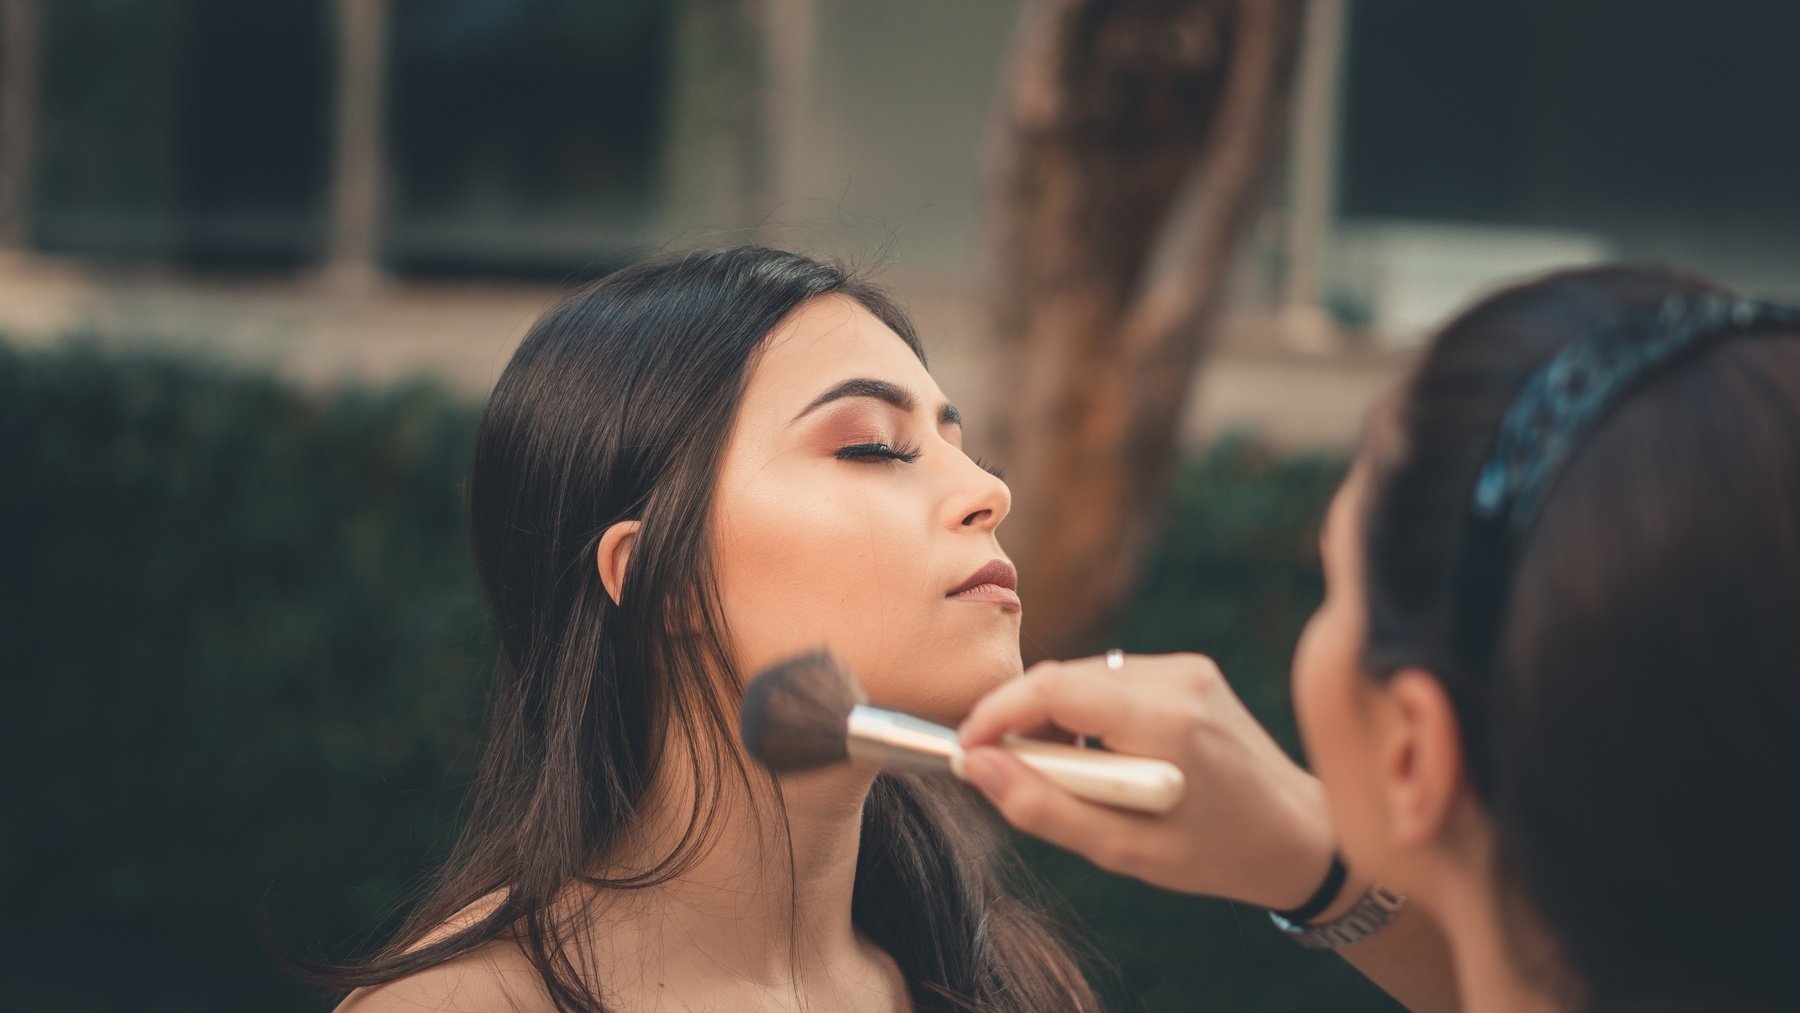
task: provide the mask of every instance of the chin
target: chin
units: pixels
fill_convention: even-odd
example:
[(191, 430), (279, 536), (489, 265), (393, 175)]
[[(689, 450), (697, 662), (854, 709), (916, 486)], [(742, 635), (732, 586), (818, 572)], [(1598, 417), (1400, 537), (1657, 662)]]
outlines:
[(1017, 642), (1001, 647), (975, 647), (948, 657), (936, 658), (892, 694), (878, 695), (874, 687), (867, 687), (871, 700), (877, 705), (908, 712), (942, 724), (953, 726), (960, 722), (981, 698), (998, 687), (1022, 674), (1023, 668)]

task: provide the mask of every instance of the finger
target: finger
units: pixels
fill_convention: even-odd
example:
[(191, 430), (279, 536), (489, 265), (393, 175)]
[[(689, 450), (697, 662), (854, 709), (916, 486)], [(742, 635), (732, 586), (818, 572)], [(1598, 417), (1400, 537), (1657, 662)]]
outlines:
[(1012, 730), (1006, 734), (1021, 738), (1055, 743), (1074, 744), (1084, 741), (1084, 737), (1074, 732), (1061, 728), (1050, 722), (1046, 722), (1034, 727)]
[(1090, 859), (1102, 867), (1122, 871), (1131, 861), (1126, 852), (1143, 837), (1149, 819), (1082, 800), (1058, 787), (1004, 751), (993, 748), (979, 748), (966, 752), (962, 766), (966, 777), (985, 795), (1010, 825), (1022, 831)]
[(958, 734), (965, 746), (994, 744), (1005, 734), (1012, 733), (1033, 736), (1058, 731), (1050, 717), (1048, 704), (1035, 680), (1041, 677), (1034, 673), (1028, 673), (1023, 677), (1003, 684), (977, 701), (958, 726)]
[[(1053, 668), (1085, 678), (1115, 676), (1125, 671), (1132, 659), (1131, 655), (1121, 654), (1118, 667), (1113, 666), (1104, 655), (1055, 662)], [(1047, 669), (1051, 667), (1051, 663), (1041, 663), (1032, 670), (1040, 668)], [(1140, 660), (1144, 657), (1138, 656)]]
[(1129, 686), (1099, 674), (1105, 671), (1103, 663), (1093, 666), (1077, 663), (1035, 670), (1022, 678), (1003, 685), (978, 702), (958, 730), (964, 745), (984, 745), (996, 742), (1005, 734), (1050, 726), (1085, 736), (1103, 737), (1126, 727), (1145, 716), (1137, 694)]

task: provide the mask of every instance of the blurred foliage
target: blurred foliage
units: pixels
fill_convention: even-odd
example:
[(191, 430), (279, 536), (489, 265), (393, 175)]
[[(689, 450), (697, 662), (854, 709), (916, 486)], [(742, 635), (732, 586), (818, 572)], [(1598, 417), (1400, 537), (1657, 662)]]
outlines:
[[(329, 1004), (283, 977), (262, 951), (258, 925), (266, 909), (274, 936), (303, 953), (345, 954), (391, 923), (408, 885), (446, 849), (468, 775), (494, 650), (466, 547), (463, 487), (476, 416), (472, 407), (430, 385), (307, 393), (262, 375), (163, 354), (70, 342), (42, 350), (0, 346), (0, 522), (10, 537), (0, 564), (0, 661), (9, 679), (0, 725), (9, 812), (0, 835), (0, 904), (18, 927), (0, 953), (0, 1009), (320, 1010)], [(1226, 442), (1190, 464), (1179, 482), (1168, 533), (1116, 639), (1132, 651), (1199, 649), (1216, 656), (1254, 709), (1292, 744), (1286, 697), (1287, 650), (1320, 591), (1312, 536), (1342, 464), (1331, 459), (1280, 459), (1243, 442)], [(1164, 894), (1102, 874), (1077, 859), (1026, 843), (1028, 861), (1065, 895), (1115, 973), (1118, 1009), (1370, 1010), (1395, 1008), (1334, 958), (1293, 948), (1254, 909)]]
[(1161, 540), (1148, 559), (1145, 576), (1113, 638), (1121, 648), (1142, 653), (1197, 651), (1213, 657), (1254, 712), (1296, 756), (1299, 750), (1288, 696), (1288, 676), (1292, 647), (1323, 593), (1317, 539), (1325, 508), (1345, 472), (1346, 461), (1331, 455), (1281, 456), (1246, 439), (1231, 436), (1186, 463), (1177, 478)]
[(474, 412), (430, 386), (309, 397), (268, 378), (153, 354), (109, 355), (80, 344), (43, 351), (0, 350), (0, 523), (9, 536), (0, 575), (0, 658), (8, 677), (0, 724), (9, 809), (0, 843), (0, 908), (23, 918), (0, 953), (0, 1008), (25, 1010), (302, 1009), (319, 1005), (309, 992), (284, 981), (261, 951), (256, 925), (266, 892), (282, 936), (300, 947), (344, 951), (350, 933), (377, 925), (414, 872), (444, 846), (470, 757), (491, 650), (466, 544), (460, 486), (471, 448)]

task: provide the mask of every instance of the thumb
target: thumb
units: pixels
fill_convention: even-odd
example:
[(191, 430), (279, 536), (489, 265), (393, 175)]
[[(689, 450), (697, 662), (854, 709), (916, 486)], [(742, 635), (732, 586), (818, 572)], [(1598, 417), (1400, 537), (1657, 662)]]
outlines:
[(981, 747), (968, 750), (963, 758), (962, 769), (963, 776), (998, 807), (1002, 802), (1011, 784), (1013, 771), (1007, 768), (1022, 766), (1015, 762), (1008, 763), (1009, 758), (999, 750), (991, 747)]

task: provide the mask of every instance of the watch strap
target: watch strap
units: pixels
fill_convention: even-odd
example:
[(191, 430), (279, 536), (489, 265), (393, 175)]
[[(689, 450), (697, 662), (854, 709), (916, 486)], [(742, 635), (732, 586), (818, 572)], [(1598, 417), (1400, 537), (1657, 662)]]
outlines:
[(1382, 929), (1405, 904), (1405, 897), (1378, 886), (1371, 886), (1350, 910), (1336, 919), (1321, 925), (1310, 925), (1290, 920), (1275, 912), (1270, 912), (1270, 918), (1282, 932), (1304, 947), (1315, 949), (1334, 949), (1349, 946), (1367, 939)]

